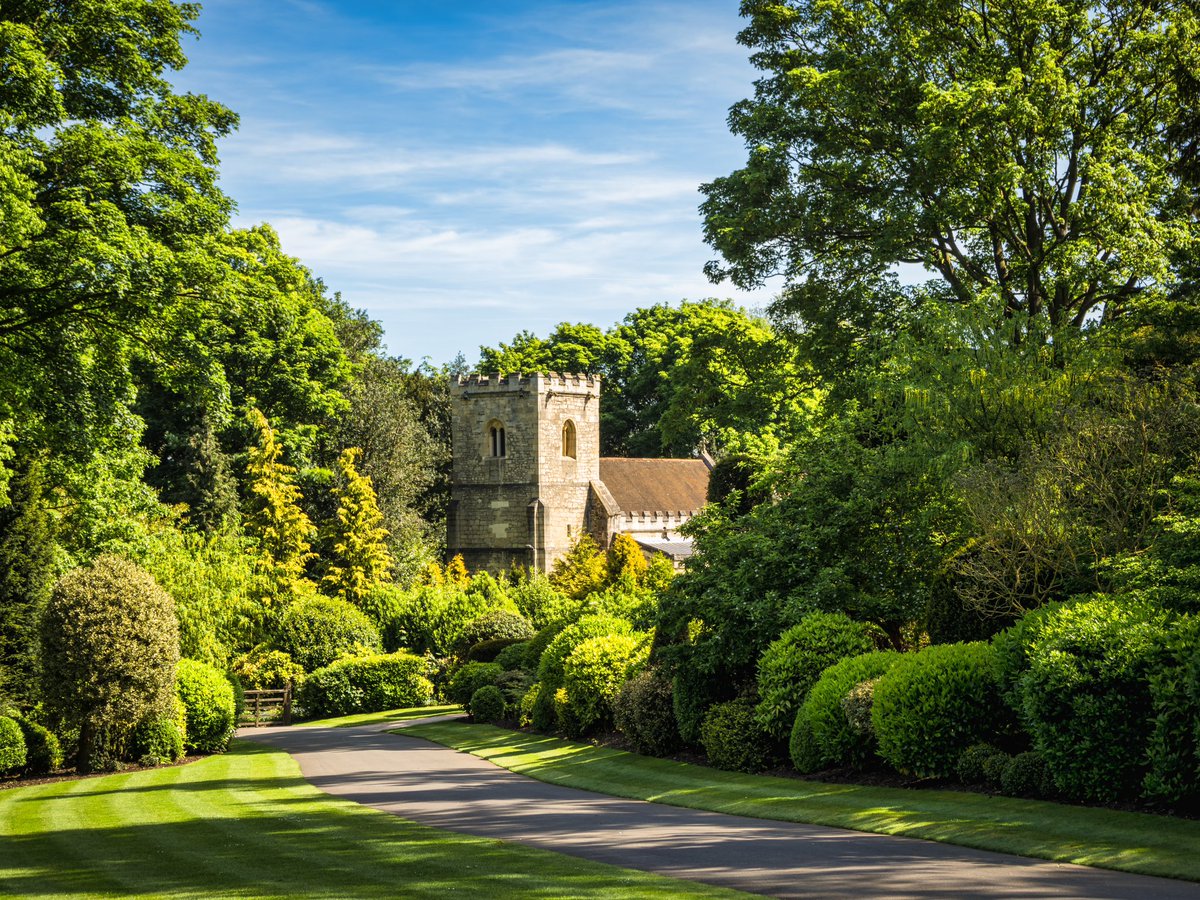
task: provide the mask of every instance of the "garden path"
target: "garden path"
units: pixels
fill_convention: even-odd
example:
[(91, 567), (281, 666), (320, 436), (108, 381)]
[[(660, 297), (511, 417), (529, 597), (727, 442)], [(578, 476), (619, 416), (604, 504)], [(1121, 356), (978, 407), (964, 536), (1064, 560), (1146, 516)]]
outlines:
[(1200, 899), (1200, 885), (1043, 861), (931, 842), (808, 825), (753, 819), (624, 799), (547, 784), (511, 772), (479, 758), (418, 739), (386, 733), (409, 722), (346, 728), (244, 728), (238, 736), (284, 749), (298, 760), (303, 775), (319, 789), (429, 826), (528, 845), (621, 866), (778, 897), (831, 898), (1063, 898), (1163, 900)]

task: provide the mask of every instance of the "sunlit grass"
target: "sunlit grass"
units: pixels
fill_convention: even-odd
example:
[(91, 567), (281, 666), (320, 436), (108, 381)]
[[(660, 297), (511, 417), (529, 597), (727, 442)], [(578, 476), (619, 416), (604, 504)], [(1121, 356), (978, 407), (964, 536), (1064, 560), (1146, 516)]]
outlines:
[(182, 766), (0, 790), (0, 897), (334, 898), (367, 897), (639, 897), (746, 896), (707, 886), (614, 867), (540, 850), (433, 829), (321, 793), (302, 778), (297, 764), (285, 751), (239, 742), (231, 753)]
[(392, 710), (373, 713), (367, 713), (299, 722), (295, 724), (300, 727), (348, 727), (406, 721), (434, 716), (463, 714), (463, 709), (456, 705), (446, 705)]
[(841, 827), (855, 830), (913, 837), (1025, 856), (1200, 881), (1200, 821), (945, 790), (915, 790), (820, 783), (787, 778), (745, 775), (487, 726), (446, 721), (405, 727), (402, 734), (423, 738), (479, 756), (511, 770), (547, 782), (624, 797), (745, 816)]

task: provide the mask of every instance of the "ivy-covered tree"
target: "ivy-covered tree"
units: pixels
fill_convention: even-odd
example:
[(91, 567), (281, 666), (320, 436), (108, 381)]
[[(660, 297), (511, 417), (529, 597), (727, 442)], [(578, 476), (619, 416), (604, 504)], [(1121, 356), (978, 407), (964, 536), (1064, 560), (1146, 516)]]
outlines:
[(339, 598), (360, 605), (373, 588), (391, 578), (392, 559), (386, 544), (387, 531), (383, 526), (383, 517), (379, 510), (370, 477), (359, 472), (355, 464), (361, 453), (356, 447), (342, 452), (338, 460), (339, 478), (333, 490), (338, 506), (335, 519), (330, 528), (329, 542), (332, 552), (322, 584)]

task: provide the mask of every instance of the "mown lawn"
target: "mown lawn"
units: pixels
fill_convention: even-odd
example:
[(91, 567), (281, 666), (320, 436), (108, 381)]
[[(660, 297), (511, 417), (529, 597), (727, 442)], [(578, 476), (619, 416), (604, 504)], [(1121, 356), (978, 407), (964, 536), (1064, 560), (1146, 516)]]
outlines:
[(917, 790), (820, 783), (780, 777), (745, 775), (482, 725), (449, 722), (413, 725), (398, 733), (420, 737), (479, 756), (518, 773), (547, 782), (623, 797), (759, 818), (827, 825), (862, 831), (914, 837), (1032, 857), (1200, 881), (1200, 821), (944, 790)]
[(368, 713), (300, 722), (295, 724), (299, 727), (347, 727), (407, 721), (415, 719), (444, 715), (463, 714), (462, 707), (455, 705), (446, 705), (392, 710), (374, 713)]
[(259, 745), (238, 742), (232, 752), (187, 765), (0, 790), (0, 897), (158, 897), (181, 898), (244, 897), (266, 898), (421, 897), (710, 897), (747, 895), (422, 826), (321, 793), (301, 778), (297, 764), (284, 752)]

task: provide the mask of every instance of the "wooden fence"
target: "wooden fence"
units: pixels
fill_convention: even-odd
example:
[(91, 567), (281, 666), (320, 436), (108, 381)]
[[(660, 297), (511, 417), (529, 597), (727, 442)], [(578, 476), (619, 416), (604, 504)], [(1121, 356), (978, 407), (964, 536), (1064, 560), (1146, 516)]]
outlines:
[(293, 684), (290, 680), (288, 685), (281, 689), (257, 690), (244, 690), (244, 706), (238, 725), (290, 725), (291, 720)]

